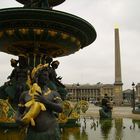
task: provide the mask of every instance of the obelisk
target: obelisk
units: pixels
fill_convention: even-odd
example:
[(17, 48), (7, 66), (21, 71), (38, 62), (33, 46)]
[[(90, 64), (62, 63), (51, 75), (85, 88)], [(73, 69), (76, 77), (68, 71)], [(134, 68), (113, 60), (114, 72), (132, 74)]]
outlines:
[(119, 28), (116, 27), (114, 31), (115, 31), (115, 76), (114, 91), (114, 99), (115, 105), (120, 106), (122, 103), (122, 87), (123, 83), (122, 83), (121, 68), (121, 62), (120, 51), (120, 47), (119, 32)]

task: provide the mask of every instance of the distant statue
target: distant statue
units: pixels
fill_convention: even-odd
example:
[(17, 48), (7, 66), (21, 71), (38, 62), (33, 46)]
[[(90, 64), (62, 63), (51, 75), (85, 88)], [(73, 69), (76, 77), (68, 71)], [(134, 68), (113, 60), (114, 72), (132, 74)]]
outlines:
[(62, 108), (61, 103), (62, 101), (60, 96), (58, 92), (50, 90), (47, 84), (49, 80), (48, 73), (46, 70), (46, 69), (48, 65), (47, 64), (45, 65), (40, 65), (34, 69), (32, 70), (31, 77), (33, 81), (30, 89), (31, 90), (25, 91), (21, 94), (19, 108), (17, 114), (17, 122), (18, 122), (23, 125), (28, 125), (27, 134), (25, 140), (60, 140), (60, 136), (59, 127), (56, 118), (55, 114), (57, 113), (61, 113), (62, 112)]
[(109, 102), (110, 104), (109, 98), (107, 94), (106, 93), (103, 99), (102, 98), (102, 103), (101, 104), (103, 108), (106, 112), (110, 109), (109, 106)]
[(112, 106), (110, 100), (110, 99), (106, 93), (104, 97), (102, 100), (101, 105), (102, 109), (99, 110), (100, 116), (100, 118), (112, 118)]

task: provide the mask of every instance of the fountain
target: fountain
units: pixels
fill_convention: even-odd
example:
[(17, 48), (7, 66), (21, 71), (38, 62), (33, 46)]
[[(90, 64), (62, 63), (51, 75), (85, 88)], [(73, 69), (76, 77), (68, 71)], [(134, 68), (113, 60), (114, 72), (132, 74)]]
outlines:
[[(139, 140), (140, 124), (140, 120), (137, 120), (125, 118), (105, 119), (94, 118), (94, 120), (90, 118), (86, 118), (86, 123), (85, 125), (84, 120), (85, 119), (81, 118), (81, 127), (68, 128), (64, 128), (62, 135), (62, 140), (67, 140), (65, 139), (72, 140), (93, 140), (91, 139), (100, 140), (131, 140), (135, 137), (136, 140)], [(94, 126), (93, 124), (94, 122)]]
[[(9, 77), (9, 81), (3, 84), (0, 88), (0, 138), (4, 140), (13, 140), (24, 139), (26, 133), (26, 128), (24, 124), (31, 122), (30, 128), (34, 129), (36, 125), (35, 119), (40, 117), (37, 117), (41, 110), (44, 113), (47, 108), (53, 105), (53, 109), (59, 112), (62, 112), (60, 106), (55, 104), (55, 105), (41, 98), (41, 93), (47, 96), (51, 96), (50, 94), (51, 92), (53, 97), (57, 94), (56, 89), (60, 93), (61, 97), (64, 101), (66, 94), (65, 86), (55, 77), (58, 85), (52, 81), (48, 81), (47, 85), (44, 89), (41, 87), (44, 81), (48, 78), (50, 67), (53, 68), (49, 63), (53, 64), (51, 58), (66, 56), (72, 54), (89, 45), (96, 40), (96, 32), (93, 26), (89, 23), (83, 19), (74, 15), (60, 11), (53, 10), (53, 7), (58, 5), (64, 2), (66, 0), (15, 0), (23, 5), (23, 7), (10, 8), (4, 9), (0, 9), (0, 51), (5, 53), (14, 55), (18, 56), (18, 60), (11, 59), (11, 65), (14, 69)], [(15, 113), (18, 117), (19, 108), (25, 108), (35, 106), (35, 104), (38, 109), (39, 104), (36, 104), (36, 100), (43, 103), (48, 105), (46, 108), (40, 104), (40, 109), (38, 110), (36, 109), (33, 116), (27, 112), (26, 113), (24, 117), (17, 121), (15, 119)], [(53, 136), (52, 140), (57, 139), (57, 129)], [(60, 62), (55, 62), (53, 72), (58, 66)], [(43, 137), (41, 133), (37, 131), (35, 134), (39, 136)], [(32, 98), (32, 103), (26, 100), (29, 96), (31, 100)], [(20, 97), (25, 94), (25, 99)], [(30, 129), (30, 135), (34, 132)], [(47, 77), (45, 80), (42, 76)], [(47, 120), (49, 125), (51, 122)], [(27, 102), (22, 103), (23, 100)], [(54, 130), (50, 131), (54, 133)], [(55, 122), (54, 126), (57, 124)]]

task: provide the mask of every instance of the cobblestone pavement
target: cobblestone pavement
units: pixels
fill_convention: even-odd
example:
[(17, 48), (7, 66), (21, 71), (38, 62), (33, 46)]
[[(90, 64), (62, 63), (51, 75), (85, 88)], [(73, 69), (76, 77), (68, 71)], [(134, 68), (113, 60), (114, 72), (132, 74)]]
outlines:
[[(115, 118), (120, 117), (131, 118), (140, 119), (140, 114), (133, 114), (132, 112), (132, 108), (130, 107), (113, 107), (112, 113), (112, 117)], [(101, 108), (92, 104), (90, 104), (89, 107), (88, 111), (84, 114), (81, 115), (84, 116), (82, 115), (87, 116), (99, 117), (99, 109)]]

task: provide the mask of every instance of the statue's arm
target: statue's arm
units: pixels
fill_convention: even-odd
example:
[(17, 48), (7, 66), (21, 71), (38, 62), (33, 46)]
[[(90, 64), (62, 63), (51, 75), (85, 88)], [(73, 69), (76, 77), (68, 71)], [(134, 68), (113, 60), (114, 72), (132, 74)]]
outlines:
[(45, 96), (40, 95), (36, 95), (35, 98), (36, 101), (39, 102), (43, 103), (46, 107), (47, 109), (52, 110), (56, 112), (61, 113), (62, 112), (62, 108), (61, 101), (62, 101), (60, 97), (61, 96), (54, 96), (54, 97), (53, 101), (51, 101), (46, 98), (45, 97)]
[(56, 112), (61, 113), (62, 112), (62, 108), (61, 104), (50, 102), (52, 101), (46, 100), (45, 105), (47, 107), (51, 110), (55, 111)]

